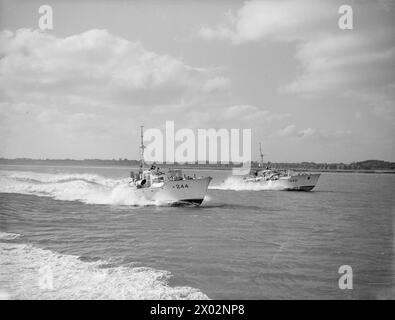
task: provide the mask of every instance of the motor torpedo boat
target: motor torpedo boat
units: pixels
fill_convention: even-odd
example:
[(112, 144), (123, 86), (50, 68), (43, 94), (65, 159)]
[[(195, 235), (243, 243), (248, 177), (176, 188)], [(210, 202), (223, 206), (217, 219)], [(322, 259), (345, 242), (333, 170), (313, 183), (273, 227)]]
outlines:
[(260, 143), (260, 153), (261, 159), (260, 168), (251, 170), (249, 175), (242, 180), (246, 183), (251, 183), (258, 184), (269, 189), (277, 190), (300, 191), (311, 191), (316, 185), (321, 174), (317, 173), (295, 172), (291, 170), (282, 170), (270, 168), (270, 166), (268, 163), (265, 167), (263, 161), (263, 156)]
[(183, 175), (181, 170), (170, 169), (165, 174), (159, 167), (152, 165), (149, 169), (145, 169), (144, 156), (144, 151), (145, 147), (143, 143), (143, 127), (141, 127), (140, 165), (138, 172), (131, 172), (129, 184), (133, 193), (138, 197), (151, 201), (155, 201), (161, 203), (173, 205), (180, 205), (184, 204), (201, 205), (207, 192), (209, 184), (213, 178), (210, 177), (197, 177), (196, 174), (192, 176)]

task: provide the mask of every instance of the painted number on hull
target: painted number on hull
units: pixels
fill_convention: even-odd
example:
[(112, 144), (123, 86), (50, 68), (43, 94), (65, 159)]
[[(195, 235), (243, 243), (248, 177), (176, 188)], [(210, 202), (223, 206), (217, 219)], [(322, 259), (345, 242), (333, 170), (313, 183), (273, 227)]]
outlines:
[(296, 179), (291, 179), (289, 180), (291, 183), (299, 181)]
[(185, 188), (189, 188), (187, 184), (175, 184), (177, 185), (173, 186), (173, 188), (180, 189)]

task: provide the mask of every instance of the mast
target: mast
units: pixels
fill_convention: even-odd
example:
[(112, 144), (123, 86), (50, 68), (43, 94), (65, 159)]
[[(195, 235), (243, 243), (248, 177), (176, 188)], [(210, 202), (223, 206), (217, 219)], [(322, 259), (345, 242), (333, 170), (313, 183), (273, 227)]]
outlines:
[(141, 174), (144, 170), (144, 150), (145, 148), (143, 140), (144, 128), (144, 126), (140, 126), (141, 130), (141, 137), (140, 154), (140, 168)]
[(261, 166), (263, 169), (263, 160), (264, 154), (263, 156), (261, 145), (261, 141), (259, 144), (260, 152), (261, 162)]

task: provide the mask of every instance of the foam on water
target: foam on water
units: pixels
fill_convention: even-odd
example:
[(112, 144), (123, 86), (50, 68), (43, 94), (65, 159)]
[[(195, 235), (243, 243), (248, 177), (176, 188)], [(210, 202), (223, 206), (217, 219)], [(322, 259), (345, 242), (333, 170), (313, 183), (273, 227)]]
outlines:
[[(136, 267), (108, 267), (108, 262), (104, 261), (85, 262), (80, 260), (78, 256), (59, 254), (49, 250), (45, 250), (26, 244), (20, 244), (0, 241), (0, 299), (209, 299), (206, 295), (197, 289), (189, 287), (171, 287), (167, 284), (171, 276), (169, 272), (150, 268)], [(13, 239), (13, 234), (2, 234), (3, 238)]]
[(0, 172), (0, 192), (26, 194), (51, 197), (58, 200), (75, 201), (79, 201), (90, 204), (138, 205), (158, 205), (159, 203), (141, 198), (137, 197), (131, 190), (128, 184), (128, 179), (112, 179), (103, 177), (99, 175), (85, 174), (56, 174), (29, 172), (8, 171), (4, 170)]
[(265, 184), (259, 183), (245, 182), (242, 177), (231, 176), (226, 179), (222, 183), (209, 186), (209, 189), (228, 190), (242, 191), (244, 190), (251, 191), (274, 190), (283, 190), (284, 188), (276, 182), (272, 181), (265, 181)]
[(13, 240), (20, 237), (21, 236), (20, 234), (12, 233), (0, 232), (0, 240)]

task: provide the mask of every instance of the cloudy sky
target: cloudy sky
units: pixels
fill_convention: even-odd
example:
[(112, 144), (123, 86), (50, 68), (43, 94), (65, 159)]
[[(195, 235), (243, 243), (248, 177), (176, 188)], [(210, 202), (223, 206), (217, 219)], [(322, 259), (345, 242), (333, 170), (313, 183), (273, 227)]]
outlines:
[[(166, 120), (174, 120), (176, 128), (252, 128), (253, 158), (258, 159), (257, 145), (260, 140), (269, 161), (287, 161), (348, 162), (367, 159), (395, 160), (395, 1), (347, 1), (353, 10), (353, 30), (341, 30), (338, 26), (339, 8), (345, 1), (290, 0), (256, 1), (86, 1), (71, 2), (67, 1), (0, 0), (0, 157), (64, 158), (137, 158), (139, 125), (144, 124), (148, 128), (163, 128)], [(54, 30), (38, 31), (39, 8), (44, 3), (53, 7)]]

